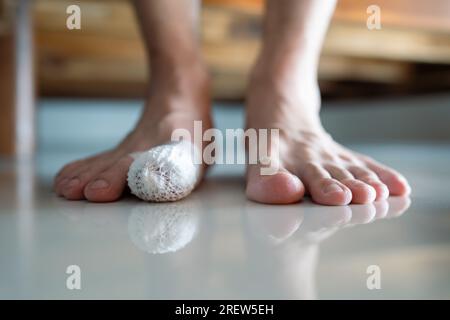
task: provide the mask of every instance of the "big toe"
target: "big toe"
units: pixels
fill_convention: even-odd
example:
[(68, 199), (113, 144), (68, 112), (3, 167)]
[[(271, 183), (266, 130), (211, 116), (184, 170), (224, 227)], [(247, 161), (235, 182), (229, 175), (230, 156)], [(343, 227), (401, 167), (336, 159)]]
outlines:
[(298, 202), (303, 198), (305, 190), (303, 185), (300, 179), (286, 170), (282, 170), (272, 175), (261, 175), (260, 171), (258, 166), (251, 166), (248, 168), (247, 181), (246, 194), (249, 199), (258, 202), (270, 204), (288, 204)]

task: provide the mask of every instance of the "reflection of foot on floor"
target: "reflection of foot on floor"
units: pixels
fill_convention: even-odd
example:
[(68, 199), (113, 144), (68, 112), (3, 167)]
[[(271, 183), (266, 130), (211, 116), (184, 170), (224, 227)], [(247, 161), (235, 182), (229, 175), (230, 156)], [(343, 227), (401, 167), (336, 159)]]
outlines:
[(86, 199), (90, 201), (99, 202), (115, 201), (120, 197), (126, 187), (128, 170), (132, 160), (130, 153), (146, 150), (169, 141), (173, 130), (183, 128), (188, 129), (193, 137), (193, 125), (195, 120), (201, 120), (204, 131), (212, 125), (209, 117), (208, 84), (206, 73), (202, 66), (191, 65), (183, 67), (178, 66), (176, 74), (165, 71), (159, 78), (157, 74), (152, 76), (158, 80), (154, 81), (142, 117), (134, 130), (114, 149), (89, 158), (76, 161), (67, 165), (60, 171), (55, 179), (54, 185), (56, 193), (70, 200), (77, 200)]
[(362, 224), (368, 224), (383, 219), (387, 219), (401, 216), (409, 208), (411, 201), (409, 197), (394, 197), (386, 200), (382, 200), (367, 204), (361, 205), (340, 206), (324, 209), (323, 207), (310, 203), (306, 203), (300, 207), (296, 206), (268, 206), (255, 203), (251, 203), (247, 204), (248, 218), (251, 230), (260, 238), (268, 241), (272, 244), (280, 244), (292, 237), (305, 244), (312, 243), (318, 243), (326, 239), (340, 229)]
[(300, 200), (306, 190), (315, 203), (327, 205), (345, 205), (350, 203), (363, 204), (386, 198), (390, 195), (407, 195), (411, 190), (405, 178), (394, 170), (370, 158), (347, 149), (336, 142), (326, 133), (321, 124), (319, 116), (320, 97), (316, 81), (299, 80), (280, 73), (279, 80), (274, 73), (258, 70), (250, 86), (247, 110), (247, 127), (252, 128), (280, 128), (279, 142), (271, 141), (272, 145), (277, 144), (280, 150), (279, 159), (274, 159), (281, 164), (281, 172), (271, 176), (262, 176), (257, 165), (249, 166), (247, 178), (247, 196), (252, 200), (265, 203), (292, 203)]

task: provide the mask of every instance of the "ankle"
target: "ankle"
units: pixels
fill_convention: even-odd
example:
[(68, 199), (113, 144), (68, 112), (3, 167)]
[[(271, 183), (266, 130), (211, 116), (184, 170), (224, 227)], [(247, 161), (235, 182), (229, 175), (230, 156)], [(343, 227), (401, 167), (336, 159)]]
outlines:
[(274, 57), (260, 56), (251, 74), (248, 90), (247, 105), (247, 126), (251, 127), (270, 124), (275, 127), (285, 126), (287, 131), (297, 130), (299, 126), (304, 130), (321, 131), (321, 125), (319, 116), (320, 106), (320, 93), (315, 69), (309, 67), (305, 67), (301, 64), (292, 65), (289, 59), (283, 60), (274, 59)]
[[(150, 99), (159, 99), (177, 101), (189, 108), (189, 104), (197, 104), (200, 106), (209, 103), (209, 98), (210, 76), (206, 66), (199, 54), (192, 55), (187, 54), (182, 58), (173, 59), (173, 57), (156, 57), (150, 62), (151, 74), (150, 85), (148, 94)], [(174, 107), (179, 104), (171, 102), (166, 104), (170, 107)], [(161, 101), (152, 104), (162, 103)]]
[(315, 58), (305, 54), (288, 52), (280, 53), (277, 49), (273, 52), (261, 52), (254, 66), (250, 75), (250, 85), (270, 85), (283, 89), (288, 88), (293, 85), (300, 85), (303, 87), (313, 88), (317, 87), (317, 72), (318, 64)]
[[(287, 64), (281, 65), (282, 64), (265, 63), (264, 60), (259, 60), (256, 64), (251, 74), (248, 89), (249, 93), (248, 100), (250, 106), (258, 107), (258, 105), (266, 105), (270, 107), (277, 105), (289, 106), (290, 108), (297, 107), (318, 113), (320, 108), (320, 91), (318, 83), (316, 71), (308, 68), (297, 68), (293, 66), (289, 68)], [(256, 104), (251, 102), (256, 100)], [(265, 99), (268, 103), (263, 103)]]
[(163, 119), (169, 114), (188, 115), (192, 118), (205, 118), (209, 115), (210, 107), (209, 86), (210, 88), (210, 77), (206, 67), (202, 60), (198, 58), (187, 63), (188, 60), (175, 62), (166, 60), (163, 62), (153, 60), (151, 64), (152, 69), (149, 89), (147, 95), (145, 107), (141, 118), (141, 122), (147, 124), (154, 123), (156, 119)]
[(187, 55), (183, 57), (175, 59), (171, 57), (155, 57), (150, 60), (150, 71), (152, 87), (157, 86), (162, 88), (166, 87), (183, 89), (186, 86), (190, 84), (193, 86), (204, 86), (210, 83), (208, 70), (200, 55), (193, 56)]

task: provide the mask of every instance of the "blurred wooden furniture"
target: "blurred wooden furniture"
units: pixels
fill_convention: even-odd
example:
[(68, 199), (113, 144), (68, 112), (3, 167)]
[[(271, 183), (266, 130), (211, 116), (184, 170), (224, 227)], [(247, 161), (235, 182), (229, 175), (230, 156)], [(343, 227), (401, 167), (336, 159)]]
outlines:
[(14, 133), (15, 129), (14, 122), (15, 89), (14, 50), (14, 38), (12, 34), (12, 26), (9, 17), (10, 15), (5, 1), (1, 0), (0, 3), (0, 108), (1, 112), (0, 121), (0, 154), (12, 154), (14, 151)]
[[(376, 2), (382, 9), (382, 31), (369, 31), (366, 26), (367, 7), (373, 3), (368, 0), (340, 0), (324, 46), (319, 72), (325, 94), (334, 92), (341, 93), (340, 83), (345, 81), (388, 86), (399, 84), (413, 86), (439, 86), (433, 74), (441, 65), (450, 65), (450, 0), (413, 1), (409, 0), (381, 0)], [(73, 2), (69, 0), (37, 0), (35, 13), (38, 49), (39, 88), (42, 95), (134, 97), (141, 96), (145, 88), (147, 78), (145, 56), (130, 1), (120, 0), (97, 1), (93, 0), (80, 0), (82, 11), (82, 30), (69, 31), (65, 27), (65, 8)], [(241, 99), (244, 95), (248, 71), (258, 51), (261, 31), (260, 27), (263, 5), (261, 0), (205, 0), (202, 13), (203, 50), (213, 76), (213, 97), (224, 99)], [(431, 66), (431, 74), (425, 74), (422, 68), (417, 69), (418, 65)], [(361, 86), (361, 91), (371, 88)]]

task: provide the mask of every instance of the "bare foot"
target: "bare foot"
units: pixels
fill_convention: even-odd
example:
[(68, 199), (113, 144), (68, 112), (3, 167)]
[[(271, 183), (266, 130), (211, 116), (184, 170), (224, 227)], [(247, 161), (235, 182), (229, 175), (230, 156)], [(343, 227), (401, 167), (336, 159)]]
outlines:
[(95, 202), (105, 202), (114, 201), (120, 198), (127, 185), (127, 173), (132, 160), (130, 153), (144, 151), (156, 146), (170, 141), (173, 129), (184, 128), (190, 130), (193, 137), (193, 125), (195, 120), (202, 120), (204, 130), (210, 128), (211, 122), (209, 115), (208, 78), (203, 66), (190, 63), (186, 66), (178, 66), (152, 73), (152, 83), (144, 111), (139, 122), (134, 130), (114, 149), (91, 157), (70, 163), (61, 169), (54, 180), (54, 187), (57, 194), (71, 200), (78, 200), (85, 199)]
[(279, 161), (281, 169), (279, 173), (269, 176), (261, 176), (258, 165), (250, 165), (247, 170), (247, 184), (246, 193), (249, 199), (264, 203), (292, 203), (300, 200), (305, 192), (311, 195), (314, 202), (325, 205), (345, 205), (351, 203), (363, 204), (386, 198), (390, 195), (405, 195), (410, 193), (410, 188), (405, 178), (394, 170), (368, 157), (352, 151), (335, 142), (330, 135), (325, 132), (319, 119), (320, 96), (315, 76), (305, 76), (313, 72), (301, 72), (288, 67), (283, 70), (270, 69), (260, 61), (256, 68), (250, 84), (247, 105), (247, 128), (263, 129), (280, 128), (280, 141), (272, 141), (272, 145), (279, 144), (279, 158), (273, 160)]

